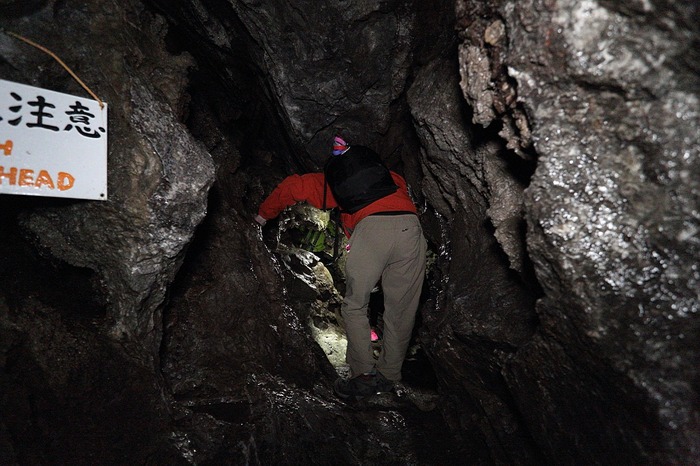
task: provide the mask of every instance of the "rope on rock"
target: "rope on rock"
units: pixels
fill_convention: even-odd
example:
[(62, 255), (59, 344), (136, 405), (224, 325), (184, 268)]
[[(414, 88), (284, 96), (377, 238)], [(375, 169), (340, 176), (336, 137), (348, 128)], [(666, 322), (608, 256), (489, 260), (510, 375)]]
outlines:
[(7, 35), (11, 36), (24, 42), (44, 52), (49, 55), (57, 61), (99, 104), (102, 110), (104, 107), (104, 103), (63, 61), (54, 53), (45, 47), (19, 34), (0, 28), (0, 30)]

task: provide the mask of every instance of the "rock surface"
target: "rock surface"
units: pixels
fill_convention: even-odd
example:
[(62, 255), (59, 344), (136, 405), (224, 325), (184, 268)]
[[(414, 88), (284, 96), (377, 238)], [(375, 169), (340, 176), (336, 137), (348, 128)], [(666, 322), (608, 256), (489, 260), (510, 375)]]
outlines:
[[(39, 41), (60, 55), (110, 105), (109, 202), (89, 202), (1, 195), (0, 255), (0, 463), (365, 464), (381, 461), (400, 464), (692, 464), (700, 461), (698, 266), (699, 89), (697, 5), (674, 2), (509, 0), (440, 2), (276, 2), (191, 0), (107, 2), (3, 0), (1, 26)], [(376, 148), (410, 183), (431, 248), (430, 269), (413, 353), (398, 391), (349, 406), (336, 400), (330, 387), (340, 368), (313, 339), (319, 328), (332, 325), (339, 298), (319, 260), (289, 245), (289, 217), (260, 229), (251, 219), (264, 196), (287, 174), (319, 169), (335, 132)], [(0, 77), (78, 95), (84, 92), (50, 57), (0, 33)]]
[[(150, 358), (159, 344), (160, 308), (167, 288), (181, 264), (183, 253), (195, 229), (206, 213), (207, 192), (214, 178), (214, 167), (210, 156), (178, 120), (187, 71), (193, 62), (185, 54), (175, 58), (165, 51), (162, 36), (165, 31), (164, 21), (155, 17), (140, 19), (145, 13), (142, 7), (125, 10), (113, 5), (71, 6), (57, 4), (47, 6), (13, 27), (15, 33), (30, 36), (48, 46), (54, 43), (70, 45), (57, 50), (64, 62), (77, 64), (82, 81), (94, 84), (94, 91), (109, 104), (109, 202), (36, 202), (36, 209), (20, 213), (20, 224), (50, 256), (73, 266), (92, 270), (104, 293), (111, 334), (144, 347), (142, 353)], [(50, 56), (9, 36), (3, 36), (4, 78), (80, 95), (85, 93)], [(68, 43), (63, 30), (52, 25), (57, 20), (74, 32)], [(128, 21), (141, 22), (147, 34)], [(114, 23), (112, 16), (123, 17), (123, 24)], [(100, 36), (99, 45), (91, 38)]]
[[(613, 463), (639, 457), (640, 462), (681, 464), (700, 455), (697, 381), (700, 334), (697, 260), (700, 243), (697, 238), (700, 160), (697, 65), (688, 59), (699, 30), (685, 21), (698, 6), (676, 6), (663, 2), (642, 5), (638, 2), (528, 2), (458, 2), (462, 22), (460, 54), (464, 95), (475, 109), (474, 122), (486, 126), (505, 113), (513, 124), (501, 131), (516, 151), (531, 147), (537, 155), (537, 168), (525, 196), (528, 250), (545, 295), (536, 304), (541, 326), (533, 339), (519, 350), (503, 371), (527, 424), (547, 457), (563, 462), (599, 462), (602, 450)], [(584, 444), (596, 444), (596, 450), (576, 448)]]

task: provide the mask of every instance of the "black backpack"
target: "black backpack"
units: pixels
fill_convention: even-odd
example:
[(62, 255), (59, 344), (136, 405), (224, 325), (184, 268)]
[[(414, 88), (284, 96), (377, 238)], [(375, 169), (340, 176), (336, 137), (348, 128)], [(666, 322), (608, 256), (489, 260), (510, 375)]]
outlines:
[(399, 188), (394, 182), (389, 170), (376, 152), (369, 148), (362, 146), (352, 146), (344, 153), (330, 158), (324, 168), (325, 179), (342, 211), (350, 214), (354, 213), (375, 201), (395, 192)]

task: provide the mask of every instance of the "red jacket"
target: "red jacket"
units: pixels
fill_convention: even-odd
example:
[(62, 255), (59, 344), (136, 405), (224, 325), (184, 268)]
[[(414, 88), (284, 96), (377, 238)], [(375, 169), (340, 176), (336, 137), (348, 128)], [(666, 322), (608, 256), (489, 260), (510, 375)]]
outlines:
[[(323, 192), (325, 183), (323, 173), (312, 173), (301, 175), (292, 175), (284, 179), (272, 192), (260, 206), (258, 214), (265, 219), (271, 219), (277, 217), (285, 208), (300, 202), (306, 202), (317, 208), (322, 209), (324, 200)], [(391, 172), (394, 181), (399, 188), (396, 192), (376, 201), (353, 214), (341, 213), (341, 222), (347, 236), (351, 234), (357, 224), (366, 217), (374, 213), (383, 212), (403, 211), (417, 213), (416, 208), (409, 196), (406, 181), (395, 172)], [(329, 188), (327, 188), (326, 197), (326, 208), (330, 209), (338, 206)]]

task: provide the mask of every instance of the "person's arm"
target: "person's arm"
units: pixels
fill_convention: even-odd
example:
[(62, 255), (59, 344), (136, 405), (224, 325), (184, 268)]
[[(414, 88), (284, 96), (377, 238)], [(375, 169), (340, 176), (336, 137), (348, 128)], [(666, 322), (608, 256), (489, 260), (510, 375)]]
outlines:
[[(317, 208), (323, 208), (324, 175), (321, 173), (312, 173), (303, 175), (292, 175), (284, 179), (261, 204), (255, 220), (262, 225), (268, 220), (276, 217), (286, 208), (300, 202), (306, 202)], [(327, 189), (325, 208), (332, 208), (337, 206), (337, 205), (329, 189)]]

